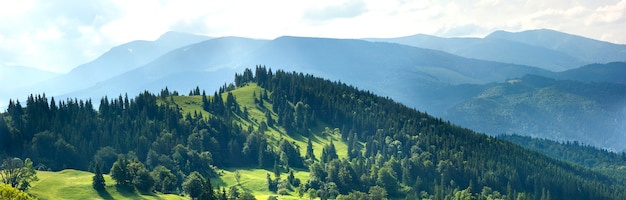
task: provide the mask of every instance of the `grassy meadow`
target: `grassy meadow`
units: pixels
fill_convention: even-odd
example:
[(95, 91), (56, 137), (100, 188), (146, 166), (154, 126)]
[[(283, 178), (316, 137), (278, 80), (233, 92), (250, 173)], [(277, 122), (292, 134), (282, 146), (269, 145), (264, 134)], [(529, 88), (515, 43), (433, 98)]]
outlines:
[[(69, 169), (57, 172), (38, 171), (39, 180), (32, 183), (32, 187), (27, 192), (40, 199), (156, 199), (160, 200), (179, 199), (190, 199), (187, 197), (171, 194), (142, 194), (135, 190), (116, 186), (114, 182), (109, 175), (104, 175), (107, 184), (105, 191), (99, 192), (91, 187), (93, 173)], [(251, 193), (258, 199), (265, 199), (276, 194), (268, 190), (266, 175), (269, 174), (275, 178), (271, 169), (242, 168), (220, 169), (220, 177), (210, 178), (213, 186), (227, 189), (234, 185), (241, 190)], [(255, 84), (249, 84), (232, 92), (242, 110), (246, 108), (249, 114), (247, 120), (237, 116), (234, 123), (239, 123), (245, 130), (248, 126), (252, 126), (256, 129), (260, 126), (260, 122), (267, 121), (265, 112), (270, 110), (271, 116), (275, 121), (279, 118), (272, 110), (271, 101), (263, 100), (263, 108), (254, 103), (254, 95), (259, 98), (265, 90)], [(318, 121), (310, 130), (314, 151), (317, 158), (321, 157), (322, 148), (332, 140), (340, 158), (347, 157), (347, 145), (341, 141), (341, 135), (332, 128), (326, 128), (327, 124)], [(179, 106), (183, 115), (201, 113), (204, 118), (208, 118), (212, 114), (202, 109), (202, 96), (174, 96), (163, 98), (158, 100), (159, 105)], [(281, 126), (270, 127), (265, 133), (272, 146), (277, 147), (278, 142), (282, 139), (294, 142), (298, 145), (303, 156), (306, 151), (307, 142), (308, 138), (297, 133), (288, 135)], [(309, 174), (308, 169), (293, 169), (295, 177), (300, 179), (303, 184), (308, 180)], [(289, 195), (279, 196), (279, 199), (299, 199), (296, 187), (292, 189)], [(240, 183), (237, 184), (234, 173), (238, 170), (241, 176)], [(286, 178), (289, 174), (283, 173), (280, 178)], [(227, 94), (222, 94), (225, 101)], [(307, 194), (302, 198), (309, 199)]]
[(104, 175), (106, 183), (105, 191), (99, 192), (92, 188), (92, 181), (93, 173), (77, 170), (68, 169), (57, 172), (39, 171), (37, 173), (39, 180), (31, 183), (32, 187), (27, 192), (37, 198), (42, 200), (65, 199), (134, 199), (157, 200), (168, 200), (189, 199), (189, 198), (171, 194), (142, 194), (134, 190), (121, 187), (117, 187), (115, 183), (109, 175)]

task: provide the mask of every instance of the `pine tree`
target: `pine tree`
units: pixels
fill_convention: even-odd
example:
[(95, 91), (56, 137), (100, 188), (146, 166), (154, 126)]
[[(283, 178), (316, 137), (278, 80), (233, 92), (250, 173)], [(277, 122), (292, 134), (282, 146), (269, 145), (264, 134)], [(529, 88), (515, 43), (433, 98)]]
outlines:
[(309, 137), (308, 139), (306, 152), (305, 159), (309, 159), (314, 160), (316, 159), (314, 153), (313, 145), (312, 144), (311, 138)]
[(203, 190), (200, 196), (199, 195), (199, 199), (206, 200), (215, 200), (217, 199), (211, 183), (210, 178), (207, 177), (207, 178), (203, 180), (203, 182), (202, 187), (203, 185)]
[(280, 159), (275, 159), (273, 170), (275, 177), (278, 177), (276, 178), (280, 177), (280, 172), (278, 160)]
[(101, 166), (98, 164), (96, 164), (95, 171), (95, 173), (92, 179), (92, 187), (97, 190), (102, 190), (106, 186), (104, 177), (103, 176), (101, 172)]

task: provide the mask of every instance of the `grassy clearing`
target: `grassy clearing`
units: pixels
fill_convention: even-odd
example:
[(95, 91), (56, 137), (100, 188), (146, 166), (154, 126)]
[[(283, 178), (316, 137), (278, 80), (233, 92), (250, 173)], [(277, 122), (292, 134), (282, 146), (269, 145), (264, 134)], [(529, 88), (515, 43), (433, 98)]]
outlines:
[[(273, 172), (266, 169), (246, 168), (241, 168), (237, 169), (222, 169), (220, 177), (211, 179), (214, 187), (228, 188), (232, 186), (237, 186), (241, 190), (249, 192), (256, 196), (259, 199), (267, 199), (267, 197), (277, 195), (268, 190), (266, 175), (269, 173), (274, 180)], [(254, 98), (260, 99), (262, 93), (266, 92), (266, 90), (253, 83), (232, 91), (241, 109), (247, 108), (248, 114), (248, 120), (241, 117), (235, 117), (235, 123), (239, 123), (245, 130), (250, 126), (257, 130), (263, 121), (267, 121), (265, 113), (269, 111), (272, 118), (276, 121), (278, 120), (278, 115), (272, 111), (272, 106), (271, 101), (263, 100), (263, 106), (260, 106), (254, 102)], [(347, 158), (347, 146), (341, 139), (340, 133), (334, 131), (334, 128), (330, 128), (330, 133), (324, 133), (328, 124), (318, 121), (310, 130), (315, 155), (319, 159), (324, 146), (332, 140), (335, 147), (340, 158)], [(161, 105), (166, 102), (173, 106), (177, 105), (182, 110), (183, 116), (189, 113), (193, 116), (194, 112), (201, 113), (205, 117), (212, 115), (202, 109), (202, 96), (177, 96), (172, 98), (168, 97), (158, 100)], [(306, 151), (308, 138), (300, 134), (296, 133), (287, 134), (282, 127), (275, 125), (274, 127), (270, 127), (265, 133), (268, 137), (270, 145), (277, 147), (279, 141), (282, 139), (298, 144), (302, 156)], [(309, 174), (308, 169), (295, 169), (294, 177), (299, 178), (303, 184), (308, 180)], [(279, 199), (300, 199), (295, 189), (287, 196), (280, 196)], [(235, 170), (239, 170), (241, 177), (241, 181), (238, 185), (233, 175)], [(286, 179), (288, 174), (282, 173), (281, 178)], [(227, 95), (225, 92), (221, 97), (225, 100)], [(270, 96), (271, 94), (268, 90), (266, 95)], [(303, 198), (308, 199), (307, 194)]]
[(62, 171), (56, 172), (38, 171), (37, 175), (39, 180), (32, 183), (32, 187), (27, 192), (41, 200), (52, 199), (120, 199), (171, 200), (186, 199), (190, 199), (188, 198), (170, 194), (141, 194), (137, 191), (124, 188), (117, 187), (115, 183), (108, 174), (104, 176), (107, 186), (105, 187), (105, 191), (99, 192), (92, 188), (92, 181), (93, 173), (76, 170), (67, 169)]
[[(218, 178), (212, 178), (211, 181), (214, 187), (219, 187), (228, 189), (232, 186), (237, 186), (241, 190), (251, 193), (258, 199), (266, 199), (270, 196), (275, 196), (276, 194), (268, 190), (267, 179), (266, 177), (269, 173), (274, 180), (273, 172), (265, 169), (245, 168), (240, 168), (238, 169), (225, 169), (221, 171), (222, 175)], [(307, 170), (299, 171), (294, 169), (294, 176), (300, 179), (304, 184), (308, 179), (309, 173)], [(290, 192), (290, 195), (280, 196), (280, 199), (300, 199), (295, 188), (292, 189), (294, 190)], [(240, 183), (238, 185), (234, 176), (236, 170), (239, 170), (241, 176)], [(281, 179), (286, 179), (288, 175), (287, 173), (281, 173)]]
[[(250, 83), (245, 86), (232, 91), (241, 109), (247, 108), (249, 114), (247, 120), (238, 117), (234, 122), (239, 123), (245, 130), (249, 126), (253, 126), (256, 130), (260, 125), (260, 123), (267, 120), (265, 112), (269, 111), (272, 117), (276, 122), (278, 119), (278, 115), (272, 111), (273, 106), (270, 101), (263, 100), (263, 107), (254, 103), (254, 96), (258, 99), (265, 90), (254, 83)], [(347, 157), (347, 145), (341, 139), (340, 134), (322, 134), (324, 130), (328, 125), (318, 120), (315, 126), (310, 129), (312, 142), (314, 147), (314, 152), (317, 158), (321, 157), (322, 148), (332, 140), (337, 150), (338, 155), (341, 159)], [(270, 127), (265, 133), (268, 137), (270, 144), (276, 147), (279, 141), (283, 139), (296, 143), (300, 147), (300, 151), (303, 155), (306, 151), (307, 142), (308, 138), (302, 135), (295, 133), (288, 135), (282, 127), (279, 126)], [(202, 109), (202, 96), (173, 96), (174, 103), (168, 96), (164, 99), (171, 105), (177, 105), (182, 110), (183, 116), (189, 113), (193, 115), (194, 112), (201, 113), (205, 117), (212, 115)], [(221, 94), (223, 99), (226, 99), (227, 93)], [(164, 103), (163, 99), (158, 101), (160, 104)], [(268, 96), (271, 96), (271, 92), (267, 91)]]
[[(32, 183), (32, 187), (27, 192), (40, 199), (156, 199), (160, 200), (179, 199), (189, 199), (189, 198), (171, 194), (142, 194), (132, 189), (118, 187), (109, 175), (104, 175), (107, 185), (104, 191), (98, 192), (91, 187), (93, 173), (69, 169), (57, 172), (38, 171), (39, 180)], [(228, 187), (235, 186), (244, 191), (252, 193), (259, 199), (264, 199), (277, 195), (268, 190), (266, 177), (268, 173), (274, 178), (273, 172), (267, 169), (245, 168), (227, 169), (221, 170), (221, 177), (211, 179), (214, 187), (230, 188)], [(263, 121), (267, 120), (265, 113), (269, 111), (271, 116), (275, 121), (279, 118), (272, 110), (271, 101), (263, 100), (263, 107), (254, 102), (254, 95), (258, 99), (266, 90), (254, 84), (247, 85), (232, 91), (242, 109), (246, 108), (249, 114), (247, 119), (240, 117), (235, 117), (235, 123), (239, 123), (244, 129), (250, 126), (257, 130)], [(324, 133), (328, 125), (319, 121), (309, 130), (317, 159), (321, 157), (322, 148), (332, 140), (341, 159), (347, 156), (347, 145), (341, 141), (341, 135), (334, 131)], [(212, 114), (202, 109), (202, 96), (174, 96), (156, 100), (159, 105), (179, 106), (183, 115), (196, 113), (201, 114), (206, 119)], [(298, 133), (287, 134), (283, 128), (279, 126), (270, 127), (265, 133), (268, 137), (270, 144), (276, 147), (281, 139), (296, 143), (299, 147), (301, 154), (305, 154), (308, 138)], [(294, 169), (294, 175), (304, 183), (309, 179), (308, 169)], [(282, 199), (299, 199), (296, 187), (287, 195), (278, 197)], [(241, 173), (241, 183), (237, 183), (234, 176), (236, 170)], [(283, 173), (280, 178), (286, 179), (289, 174)], [(227, 94), (222, 94), (224, 100)], [(308, 198), (307, 194), (302, 198)], [(268, 96), (272, 94), (268, 92)]]

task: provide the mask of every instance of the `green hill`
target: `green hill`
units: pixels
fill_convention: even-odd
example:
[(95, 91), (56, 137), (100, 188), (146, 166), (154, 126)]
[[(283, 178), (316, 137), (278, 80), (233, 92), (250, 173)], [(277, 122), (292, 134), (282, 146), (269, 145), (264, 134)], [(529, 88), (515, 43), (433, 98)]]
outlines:
[(497, 138), (509, 141), (513, 143), (518, 144), (529, 149), (537, 151), (552, 157), (586, 167), (622, 181), (624, 183), (626, 183), (626, 153), (624, 152), (619, 153), (608, 151), (604, 149), (599, 149), (590, 145), (585, 145), (578, 142), (559, 142), (543, 139), (517, 135), (502, 135)]
[[(96, 111), (90, 101), (67, 100), (58, 102), (43, 95), (29, 96), (24, 107), (20, 102), (10, 102), (6, 113), (0, 115), (1, 154), (17, 157), (30, 157), (37, 168), (56, 170), (71, 168), (87, 171), (99, 165), (105, 174), (110, 174), (127, 187), (167, 193), (191, 195), (208, 195), (210, 190), (204, 189), (197, 194), (193, 188), (209, 187), (204, 177), (209, 177), (214, 189), (225, 190), (254, 195), (261, 199), (271, 195), (281, 195), (285, 198), (309, 197), (354, 199), (367, 198), (418, 199), (486, 198), (505, 199), (624, 199), (626, 190), (620, 180), (528, 150), (514, 144), (465, 129), (380, 96), (344, 84), (293, 72), (273, 71), (258, 66), (254, 73), (249, 69), (235, 76), (234, 84), (225, 85), (211, 95), (207, 95), (198, 88), (185, 97), (165, 89), (158, 95), (145, 92), (133, 97), (102, 98)], [(65, 191), (91, 192), (87, 186), (49, 189), (45, 186), (61, 185), (72, 177), (43, 179), (31, 188), (34, 195), (41, 186), (46, 193), (53, 194)], [(114, 181), (107, 177), (107, 184), (115, 190)], [(107, 187), (109, 195), (118, 195)], [(117, 192), (129, 196), (135, 192)], [(48, 179), (52, 184), (40, 184)]]
[[(264, 113), (267, 111), (271, 113), (271, 117), (275, 120), (278, 118), (278, 114), (274, 112), (272, 102), (268, 100), (263, 100), (263, 107), (254, 101), (254, 96), (260, 96), (263, 91), (268, 91), (254, 83), (249, 83), (244, 86), (228, 91), (233, 94), (241, 110), (245, 109), (249, 112), (247, 120), (240, 117), (235, 118), (236, 123), (246, 129), (250, 126), (254, 129), (259, 129), (260, 123), (268, 120)], [(317, 120), (312, 124), (316, 125), (309, 128), (310, 136), (313, 142), (314, 151), (317, 158), (321, 156), (323, 146), (333, 140), (336, 147), (338, 156), (341, 158), (347, 157), (347, 145), (342, 141), (340, 133), (335, 132), (335, 130), (326, 130), (330, 125), (321, 120)], [(190, 96), (173, 96), (170, 98), (161, 98), (157, 103), (180, 108), (183, 115), (198, 113), (202, 113), (204, 117), (213, 115), (202, 108), (202, 95), (192, 95)], [(281, 126), (269, 127), (265, 133), (275, 148), (281, 138), (296, 143), (299, 147), (301, 152), (305, 152), (305, 148), (307, 145), (307, 137), (300, 134), (287, 134), (285, 129)], [(221, 93), (223, 99), (227, 99), (227, 93)], [(267, 95), (271, 95), (270, 91)], [(210, 95), (208, 98), (212, 98)]]
[[(486, 85), (478, 90), (471, 96), (448, 109), (443, 117), (470, 129), (492, 135), (509, 134), (517, 134), (543, 138), (559, 141), (577, 141), (595, 146), (619, 151), (626, 147), (624, 132), (626, 128), (625, 120), (624, 99), (626, 99), (626, 85), (617, 83), (597, 82), (584, 82), (564, 80), (558, 80), (532, 75), (528, 75), (518, 79), (512, 79), (506, 82)], [(455, 92), (472, 89), (470, 87), (458, 87)]]

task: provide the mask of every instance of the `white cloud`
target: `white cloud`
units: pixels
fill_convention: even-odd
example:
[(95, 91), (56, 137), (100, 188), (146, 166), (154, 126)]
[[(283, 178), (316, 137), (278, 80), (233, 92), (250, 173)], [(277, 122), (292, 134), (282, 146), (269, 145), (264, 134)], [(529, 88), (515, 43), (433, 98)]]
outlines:
[(546, 28), (618, 43), (626, 43), (626, 0), (617, 1), (523, 0), (502, 1), (496, 0), (467, 1), (405, 0), (380, 1), (372, 0), (329, 0), (307, 1), (276, 0), (258, 1), (235, 0), (231, 1), (211, 0), (163, 0), (159, 1), (145, 0), (102, 0), (82, 1), (60, 0), (53, 1), (41, 0), (0, 0), (0, 59), (7, 63), (37, 67), (55, 71), (65, 72), (100, 55), (110, 48), (134, 40), (153, 40), (166, 31), (172, 30), (214, 36), (239, 36), (270, 39), (284, 35), (350, 38), (375, 37), (394, 37), (421, 33), (448, 36), (483, 36), (495, 30), (519, 31), (527, 29)]

